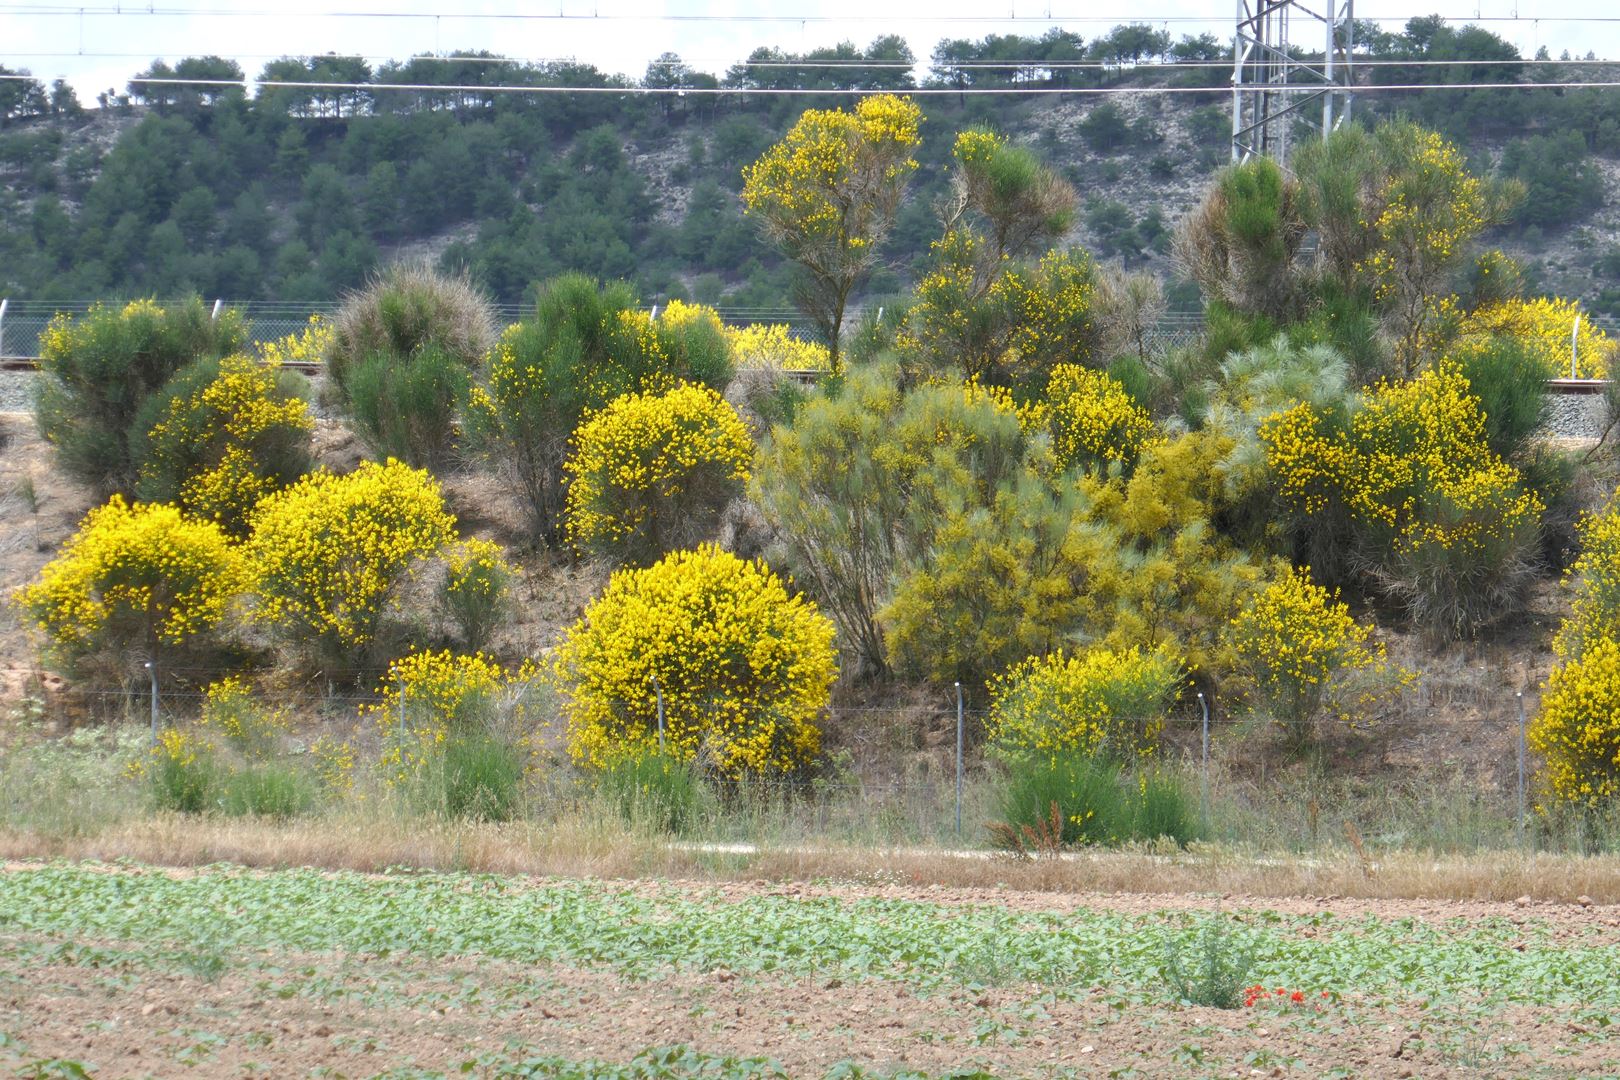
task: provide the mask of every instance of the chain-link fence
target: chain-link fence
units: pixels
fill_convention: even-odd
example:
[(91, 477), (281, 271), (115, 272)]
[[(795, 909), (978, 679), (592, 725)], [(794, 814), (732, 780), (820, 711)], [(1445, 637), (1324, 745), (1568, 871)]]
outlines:
[[(82, 316), (92, 305), (91, 301), (52, 302), (10, 299), (0, 313), (0, 358), (29, 359), (38, 358), (40, 337), (56, 315)], [(339, 305), (335, 302), (217, 301), (221, 308), (233, 308), (242, 312), (248, 321), (249, 343), (268, 343), (304, 330), (311, 315), (332, 315)], [(1146, 336), (1149, 348), (1159, 351), (1194, 343), (1202, 330), (1202, 315), (1192, 312), (1168, 313)], [(717, 310), (727, 324), (743, 324), (760, 322), (786, 324), (807, 335), (811, 332), (809, 322), (796, 308), (786, 307), (720, 305)], [(531, 310), (523, 305), (496, 305), (496, 315), (504, 323), (518, 320)]]

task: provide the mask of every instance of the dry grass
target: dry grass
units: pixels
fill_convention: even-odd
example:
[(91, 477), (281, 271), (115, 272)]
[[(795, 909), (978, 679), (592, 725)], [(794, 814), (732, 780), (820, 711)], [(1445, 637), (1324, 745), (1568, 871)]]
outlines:
[(929, 848), (890, 850), (848, 847), (751, 848), (669, 843), (581, 813), (549, 823), (458, 824), (356, 811), (293, 823), (156, 815), (133, 818), (81, 836), (52, 836), (15, 830), (0, 831), (0, 859), (131, 860), (178, 868), (224, 862), (262, 868), (306, 866), (376, 873), (391, 867), (607, 879), (658, 878), (710, 881), (843, 882), (1060, 892), (1487, 901), (1510, 901), (1525, 895), (1541, 901), (1620, 903), (1620, 857), (1506, 853), (1434, 856), (1408, 851), (1377, 856), (1370, 875), (1352, 851), (1334, 852), (1318, 857), (1264, 857), (1208, 844), (1175, 854), (1150, 849), (1084, 852), (1069, 857), (1028, 861), (985, 853)]

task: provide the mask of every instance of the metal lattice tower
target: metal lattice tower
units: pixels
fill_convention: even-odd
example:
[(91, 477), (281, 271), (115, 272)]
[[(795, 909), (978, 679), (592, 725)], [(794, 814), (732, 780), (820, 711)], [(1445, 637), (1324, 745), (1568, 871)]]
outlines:
[[(1295, 114), (1321, 100), (1323, 137), (1350, 116), (1352, 97), (1353, 0), (1318, 0), (1325, 6), (1317, 10), (1298, 0), (1238, 0), (1234, 58), (1232, 117), (1232, 160), (1241, 162), (1255, 155), (1269, 156), (1281, 163), (1287, 160), (1289, 132)], [(1294, 54), (1299, 42), (1290, 42), (1291, 22), (1303, 21), (1316, 33), (1321, 33), (1324, 46), (1321, 63), (1303, 61)]]

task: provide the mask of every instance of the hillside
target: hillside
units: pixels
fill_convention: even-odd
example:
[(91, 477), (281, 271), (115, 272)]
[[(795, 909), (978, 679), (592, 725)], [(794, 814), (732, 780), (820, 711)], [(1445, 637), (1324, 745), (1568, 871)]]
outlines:
[[(390, 82), (620, 86), (624, 81), (586, 67), (414, 61), (340, 75), (378, 89), (360, 93), (268, 91), (256, 97), (136, 83), (94, 111), (43, 93), (0, 106), (0, 296), (49, 301), (192, 292), (241, 300), (327, 301), (363, 280), (374, 267), (404, 256), (469, 267), (500, 302), (519, 303), (534, 282), (568, 269), (634, 281), (649, 301), (688, 297), (745, 311), (789, 311), (791, 275), (740, 213), (740, 169), (782, 134), (802, 109), (838, 103), (839, 98), (748, 97), (747, 90), (837, 85), (851, 70), (814, 65), (913, 59), (884, 40), (826, 57), (761, 50), (718, 82), (675, 65), (652, 69), (642, 86), (735, 87), (736, 96), (384, 93)], [(926, 86), (967, 90), (1071, 87), (1110, 94), (1039, 97), (926, 96), (922, 167), (887, 247), (891, 269), (877, 273), (862, 298), (873, 303), (907, 290), (939, 229), (934, 214), (955, 132), (985, 124), (1033, 147), (1075, 184), (1084, 202), (1070, 241), (1098, 256), (1170, 275), (1169, 232), (1227, 155), (1228, 117), (1217, 44), (1122, 26), (1090, 43), (1046, 38), (940, 42)], [(1526, 261), (1531, 285), (1583, 300), (1591, 311), (1620, 316), (1620, 139), (1612, 90), (1439, 91), (1418, 95), (1379, 94), (1371, 84), (1356, 106), (1363, 120), (1405, 111), (1466, 146), (1475, 168), (1522, 179), (1528, 196), (1491, 242)], [(1365, 36), (1366, 61), (1481, 59), (1479, 66), (1366, 67), (1363, 81), (1584, 80), (1597, 71), (1574, 64), (1537, 68), (1486, 31), (1416, 18), (1403, 34)], [(331, 60), (274, 61), (265, 74), (282, 79), (336, 79)], [(203, 58), (153, 66), (147, 73), (241, 77), (234, 64)], [(969, 67), (1010, 57), (1072, 56), (1101, 68)], [(878, 67), (843, 85), (906, 90), (912, 74)], [(1170, 289), (1173, 306), (1196, 308), (1196, 293), (1186, 284)]]

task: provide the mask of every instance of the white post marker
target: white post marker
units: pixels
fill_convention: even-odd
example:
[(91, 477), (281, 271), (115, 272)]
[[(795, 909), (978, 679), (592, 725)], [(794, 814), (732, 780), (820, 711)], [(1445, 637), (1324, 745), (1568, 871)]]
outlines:
[(1577, 370), (1578, 348), (1578, 337), (1580, 322), (1580, 314), (1577, 310), (1572, 326), (1571, 349), (1571, 365), (1570, 376), (1572, 380), (1578, 378)]
[(216, 321), (221, 310), (223, 301), (220, 299), (216, 299), (211, 312), (211, 321)]

